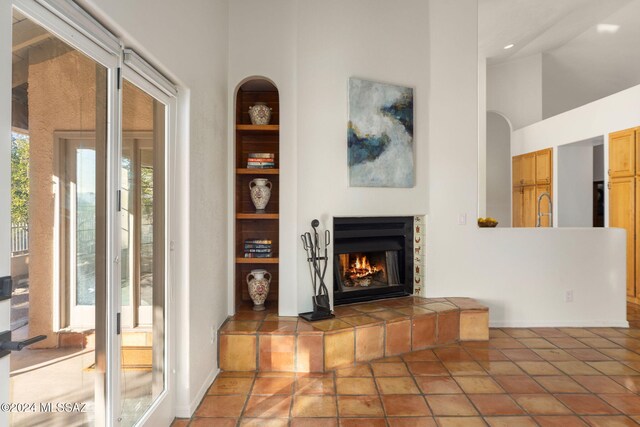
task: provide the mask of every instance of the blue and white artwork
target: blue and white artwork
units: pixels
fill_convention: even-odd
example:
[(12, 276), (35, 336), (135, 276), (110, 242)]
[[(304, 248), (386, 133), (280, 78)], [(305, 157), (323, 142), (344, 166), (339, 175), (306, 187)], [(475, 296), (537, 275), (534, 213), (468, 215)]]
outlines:
[(413, 89), (405, 87), (369, 81), (350, 77), (349, 84), (348, 159), (350, 187), (384, 187), (405, 188), (414, 186), (413, 125)]

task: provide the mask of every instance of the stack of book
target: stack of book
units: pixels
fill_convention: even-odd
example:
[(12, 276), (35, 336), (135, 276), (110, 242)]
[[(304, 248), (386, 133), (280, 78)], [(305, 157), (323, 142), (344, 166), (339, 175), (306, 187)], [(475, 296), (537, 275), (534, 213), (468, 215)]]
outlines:
[(272, 258), (272, 241), (267, 239), (249, 239), (245, 240), (244, 247), (244, 258)]
[(274, 153), (248, 153), (247, 168), (266, 169), (275, 167), (275, 158)]

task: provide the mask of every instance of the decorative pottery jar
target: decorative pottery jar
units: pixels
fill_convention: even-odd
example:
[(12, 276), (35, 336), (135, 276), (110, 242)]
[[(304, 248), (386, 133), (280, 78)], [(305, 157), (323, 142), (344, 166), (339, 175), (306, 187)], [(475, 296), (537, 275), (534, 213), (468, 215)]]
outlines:
[(261, 269), (254, 269), (248, 274), (246, 278), (248, 285), (249, 294), (254, 304), (253, 310), (257, 311), (261, 311), (265, 309), (264, 303), (268, 294), (270, 285), (271, 275), (267, 270)]
[(257, 178), (252, 180), (249, 184), (250, 194), (251, 199), (254, 205), (258, 211), (263, 211), (266, 207), (269, 201), (271, 194), (272, 183), (268, 179), (262, 178)]
[(253, 106), (249, 107), (249, 113), (251, 121), (253, 125), (268, 125), (270, 121), (272, 109), (266, 106), (266, 104), (262, 102), (256, 102)]

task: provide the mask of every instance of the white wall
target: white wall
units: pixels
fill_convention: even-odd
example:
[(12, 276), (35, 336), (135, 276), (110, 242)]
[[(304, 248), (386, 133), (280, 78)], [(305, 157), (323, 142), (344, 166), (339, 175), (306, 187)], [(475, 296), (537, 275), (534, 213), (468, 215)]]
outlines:
[(542, 119), (542, 55), (538, 54), (497, 64), (488, 64), (487, 69), (487, 110), (499, 112), (508, 118), (513, 128), (518, 129), (536, 122)]
[(558, 192), (556, 196), (557, 204), (553, 206), (558, 227), (592, 227), (593, 223), (593, 146), (589, 144), (574, 143), (558, 147), (557, 152), (557, 184)]
[(180, 218), (180, 228), (175, 234), (173, 293), (177, 307), (177, 405), (177, 415), (188, 416), (195, 410), (217, 370), (217, 343), (210, 341), (212, 327), (216, 330), (227, 316), (227, 163), (227, 100), (228, 6), (226, 0), (188, 0), (179, 2), (147, 0), (132, 1), (122, 0), (83, 0), (83, 4), (89, 8), (113, 30), (125, 39), (127, 46), (133, 47), (180, 85), (180, 135), (176, 160), (182, 173), (178, 173), (179, 199), (171, 202)]
[(486, 216), (492, 217), (498, 220), (498, 227), (509, 227), (511, 223), (511, 150), (510, 143), (511, 129), (509, 124), (503, 116), (494, 112), (488, 112), (486, 118)]

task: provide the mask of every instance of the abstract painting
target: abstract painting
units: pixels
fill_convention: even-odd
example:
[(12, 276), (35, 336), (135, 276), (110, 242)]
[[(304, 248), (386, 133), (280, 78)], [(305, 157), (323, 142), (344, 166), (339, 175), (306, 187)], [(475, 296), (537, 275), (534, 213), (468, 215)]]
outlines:
[(350, 187), (383, 187), (406, 188), (414, 186), (413, 125), (413, 89), (411, 88), (376, 82), (350, 77), (349, 85), (348, 163)]

